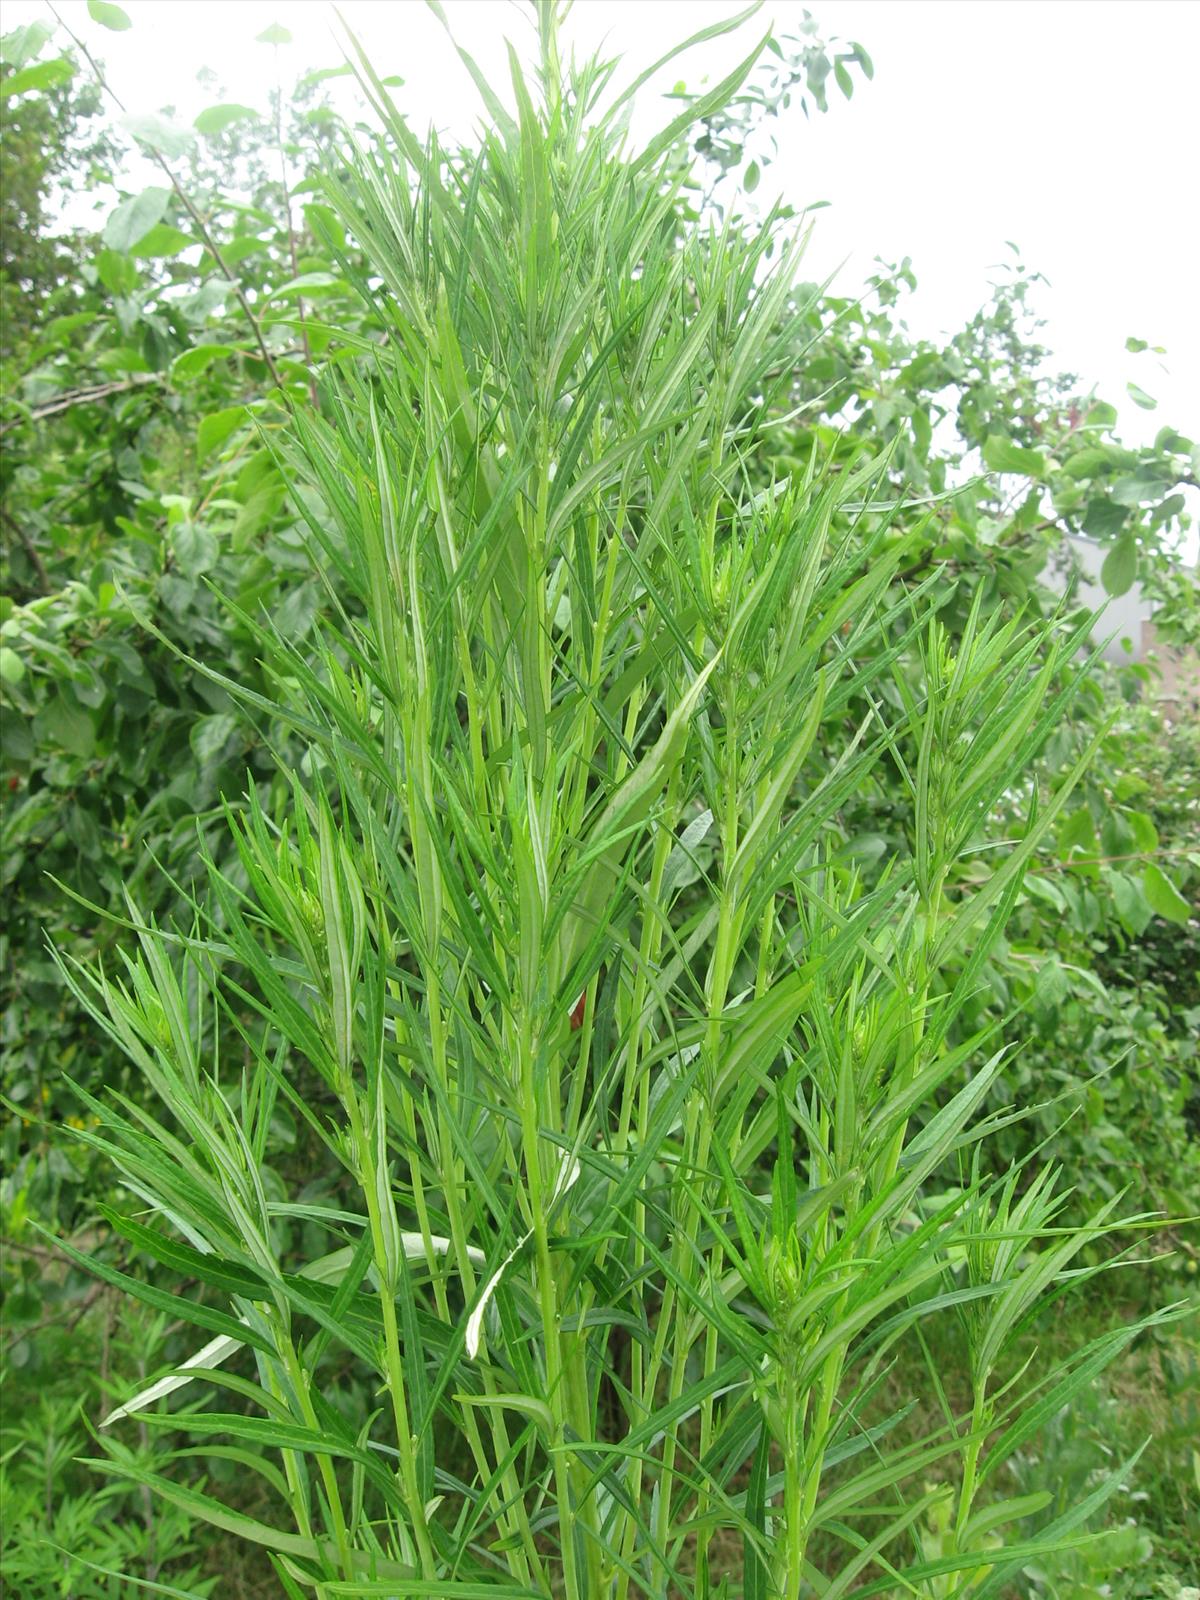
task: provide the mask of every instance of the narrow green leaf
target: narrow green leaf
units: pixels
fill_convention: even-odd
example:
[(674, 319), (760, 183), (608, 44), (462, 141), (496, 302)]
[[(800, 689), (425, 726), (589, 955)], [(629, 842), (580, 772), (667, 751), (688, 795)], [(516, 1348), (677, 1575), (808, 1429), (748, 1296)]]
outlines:
[(748, 1531), (743, 1538), (744, 1600), (767, 1600), (769, 1592), (769, 1570), (759, 1546), (766, 1540), (767, 1486), (769, 1474), (771, 1439), (765, 1423), (760, 1426), (758, 1444), (746, 1493), (746, 1511), (747, 1519), (755, 1537)]
[[(208, 1495), (188, 1488), (134, 1465), (114, 1460), (92, 1460), (92, 1470), (149, 1488), (155, 1494), (197, 1520), (264, 1548), (337, 1568), (337, 1552), (330, 1544), (277, 1529), (232, 1509)], [(355, 1567), (396, 1580), (410, 1577), (408, 1568), (379, 1556), (353, 1553), (352, 1560)]]
[(729, 101), (744, 81), (760, 57), (770, 35), (769, 30), (758, 41), (746, 57), (723, 79), (712, 89), (694, 101), (653, 138), (631, 165), (634, 175), (654, 166), (666, 152), (674, 146), (682, 135), (716, 109)]

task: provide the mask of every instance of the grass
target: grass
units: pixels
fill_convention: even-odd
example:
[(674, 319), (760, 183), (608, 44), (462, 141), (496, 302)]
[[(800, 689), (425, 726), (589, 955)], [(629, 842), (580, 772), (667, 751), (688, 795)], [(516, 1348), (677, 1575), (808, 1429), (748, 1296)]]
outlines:
[[(293, 421), (283, 461), (327, 594), (319, 648), (307, 655), (249, 616), (274, 691), (264, 698), (197, 664), (305, 758), (226, 811), (237, 867), (212, 862), (190, 926), (155, 928), (129, 903), (132, 944), (117, 973), (64, 967), (64, 977), (138, 1067), (148, 1100), (91, 1100), (82, 1138), (112, 1161), (133, 1204), (109, 1223), (157, 1268), (149, 1282), (93, 1261), (106, 1280), (197, 1328), (206, 1361), (128, 1399), (108, 1429), (166, 1430), (257, 1475), (267, 1497), (253, 1512), (108, 1447), (98, 1469), (267, 1552), (288, 1595), (766, 1596), (1000, 1593), (1020, 1566), (1078, 1547), (1129, 1469), (1122, 1461), (1065, 1507), (1043, 1486), (1009, 1497), (1008, 1466), (1161, 1312), (1014, 1369), (1012, 1356), (1047, 1303), (1095, 1275), (1080, 1254), (1122, 1223), (1111, 1201), (1074, 1229), (1060, 1219), (1070, 1177), (1030, 1161), (991, 1177), (980, 1147), (1022, 1110), (983, 1110), (1013, 1041), (958, 1027), (1036, 850), (1085, 765), (1030, 801), (1017, 840), (990, 852), (991, 876), (957, 874), (1069, 705), (1087, 625), (1031, 624), (976, 607), (954, 641), (938, 623), (940, 576), (901, 583), (914, 535), (882, 461), (761, 485), (752, 461), (798, 349), (797, 241), (774, 210), (759, 225), (685, 217), (688, 127), (737, 92), (760, 47), (641, 150), (629, 147), (609, 64), (563, 65), (556, 8), (540, 4), (536, 79), (513, 64), (512, 113), (481, 83), (494, 125), (470, 155), (417, 144), (364, 59), (358, 65), (384, 132), (348, 151), (326, 194), (361, 253), (342, 260), (385, 338)], [(906, 847), (867, 880), (838, 820), (847, 797), (878, 772), (899, 784), (911, 814)], [(271, 1142), (277, 1106), (304, 1126), (332, 1200), (280, 1182)], [(877, 1412), (898, 1372), (918, 1373), (937, 1407)], [(942, 1384), (931, 1331), (945, 1324), (963, 1344), (963, 1389)]]

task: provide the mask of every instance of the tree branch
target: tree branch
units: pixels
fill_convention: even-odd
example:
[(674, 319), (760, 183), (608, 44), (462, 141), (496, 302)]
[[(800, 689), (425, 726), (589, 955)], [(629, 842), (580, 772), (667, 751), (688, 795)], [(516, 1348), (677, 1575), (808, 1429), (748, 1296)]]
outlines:
[(6, 507), (0, 506), (0, 518), (16, 535), (26, 555), (34, 569), (40, 589), (43, 594), (49, 594), (52, 587), (48, 572), (41, 555), (28, 532), (12, 515)]
[(89, 403), (142, 386), (161, 382), (163, 375), (158, 373), (133, 374), (128, 379), (83, 388), (68, 392), (40, 405), (31, 408), (22, 416), (10, 418), (0, 424), (0, 436), (28, 420), (39, 420), (65, 411), (77, 405)]

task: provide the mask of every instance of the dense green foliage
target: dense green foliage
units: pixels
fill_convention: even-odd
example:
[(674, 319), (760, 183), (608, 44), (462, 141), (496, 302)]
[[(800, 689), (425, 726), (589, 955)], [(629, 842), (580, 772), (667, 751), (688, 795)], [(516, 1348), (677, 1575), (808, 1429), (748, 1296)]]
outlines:
[[(89, 1422), (217, 1335), (228, 1371), (102, 1434), (107, 1481), (71, 1464), (85, 1447), (77, 1388), (5, 1432), (8, 1562), (28, 1594), (110, 1592), (100, 1568), (212, 1593), (198, 1559), (232, 1532), (275, 1551), (271, 1593), (455, 1592), (765, 1594), (901, 1592), (881, 1552), (923, 1593), (1090, 1593), (1155, 1561), (1126, 1464), (1095, 1477), (1097, 1437), (1110, 1430), (1134, 1457), (1150, 1430), (1108, 1412), (1100, 1369), (1129, 1346), (1153, 1400), (1155, 1508), (1161, 1583), (1189, 1578), (1196, 1370), (1185, 1332), (1150, 1309), (1186, 1294), (1198, 1255), (1186, 1229), (1150, 1232), (1167, 1265), (1124, 1272), (1120, 1318), (1096, 1294), (1081, 1333), (1056, 1323), (1015, 1391), (1041, 1293), (1143, 1251), (1145, 1229), (1110, 1232), (1119, 1216), (1200, 1211), (1195, 1080), (1200, 800), (1195, 724), (1163, 724), (1146, 673), (1077, 674), (1088, 623), (1041, 585), (1079, 531), (1106, 542), (1105, 585), (1155, 591), (1167, 637), (1196, 639), (1195, 587), (1173, 558), (1198, 451), (1169, 427), (1144, 451), (1120, 446), (1113, 409), (1045, 373), (1022, 269), (944, 350), (910, 341), (898, 314), (907, 266), (854, 303), (797, 282), (784, 209), (753, 220), (729, 175), (755, 190), (770, 159), (767, 122), (801, 84), (816, 106), (869, 57), (808, 36), (685, 108), (649, 152), (630, 152), (599, 110), (607, 68), (563, 74), (546, 5), (539, 90), (519, 79), (478, 151), (420, 147), (363, 64), (378, 121), (351, 145), (308, 87), (266, 120), (216, 106), (188, 130), (141, 118), (125, 130), (164, 162), (162, 185), (121, 197), (95, 240), (46, 225), (65, 174), (116, 163), (117, 144), (74, 135), (96, 107), (74, 53), (39, 63), (48, 33), (5, 40), (5, 163), (20, 162), (30, 243), (4, 260), (23, 307), (5, 349), (3, 696), (7, 1381), (40, 1384), (77, 1350)], [(144, 1327), (86, 1267), (161, 1314)], [(1112, 1534), (1072, 1547), (1111, 1496)], [(37, 1227), (69, 1236), (65, 1262)]]

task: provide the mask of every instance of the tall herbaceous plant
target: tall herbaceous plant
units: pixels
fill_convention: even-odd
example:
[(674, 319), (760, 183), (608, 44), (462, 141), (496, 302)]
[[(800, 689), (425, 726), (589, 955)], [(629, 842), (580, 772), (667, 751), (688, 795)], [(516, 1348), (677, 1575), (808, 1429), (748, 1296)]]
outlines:
[[(774, 211), (756, 226), (691, 218), (680, 151), (688, 126), (735, 96), (759, 49), (645, 147), (632, 149), (610, 64), (564, 65), (553, 6), (542, 0), (536, 77), (513, 64), (509, 110), (477, 72), (491, 124), (469, 155), (417, 143), (365, 61), (360, 68), (386, 136), (349, 152), (326, 197), (371, 266), (344, 261), (387, 335), (346, 363), (290, 428), (286, 468), (328, 592), (318, 651), (305, 653), (254, 619), (276, 694), (252, 709), (308, 746), (271, 805), (230, 797), (236, 869), (215, 866), (191, 927), (138, 929), (123, 972), (66, 974), (144, 1074), (146, 1098), (92, 1106), (131, 1203), (112, 1223), (155, 1268), (149, 1285), (96, 1268), (197, 1329), (195, 1358), (110, 1417), (102, 1470), (138, 1480), (217, 1528), (268, 1547), (288, 1595), (612, 1597), (992, 1594), (1047, 1545), (1075, 1540), (1118, 1478), (1048, 1525), (1049, 1492), (1013, 1499), (1004, 1465), (1135, 1333), (1127, 1326), (1052, 1371), (1010, 1349), (1110, 1218), (1073, 1233), (1056, 1225), (1066, 1177), (1034, 1166), (989, 1179), (977, 1151), (1005, 1116), (983, 1109), (1008, 1044), (955, 1028), (1063, 794), (1030, 794), (1024, 833), (984, 854), (967, 890), (947, 879), (1064, 712), (1081, 637), (975, 609), (953, 645), (936, 620), (945, 580), (903, 581), (911, 513), (887, 488), (886, 463), (752, 487), (749, 463), (797, 361), (796, 237)], [(149, 1476), (120, 1441), (132, 1415), (256, 1482), (253, 1517), (194, 1480)], [(838, 824), (846, 797), (883, 774), (909, 796), (910, 848), (864, 875)], [(898, 1341), (921, 1342), (933, 1317), (958, 1325), (971, 1380), (964, 1408), (929, 1366), (926, 1393), (896, 1406), (885, 1383)], [(272, 1114), (286, 1102), (322, 1154), (323, 1203), (280, 1189)]]

